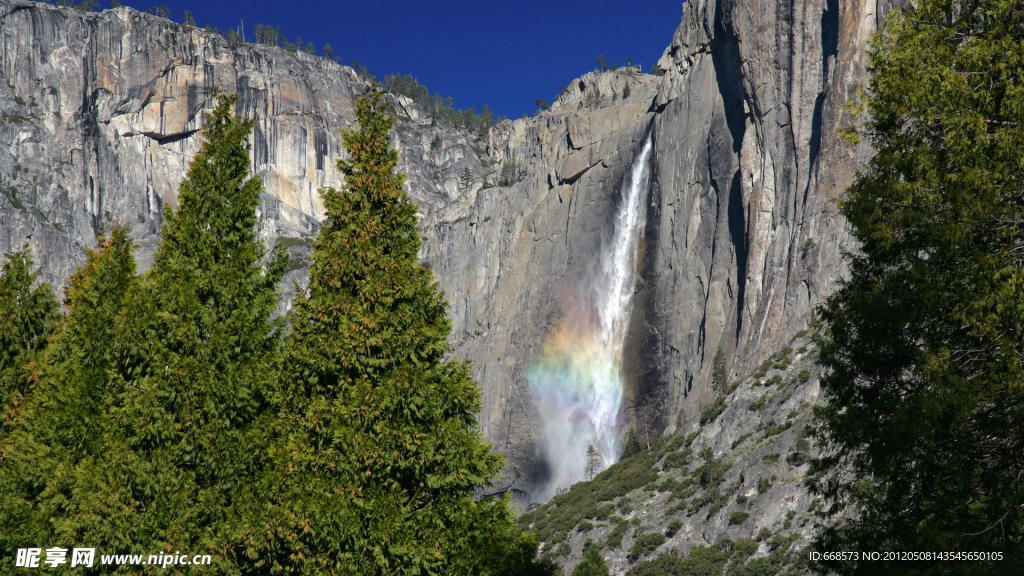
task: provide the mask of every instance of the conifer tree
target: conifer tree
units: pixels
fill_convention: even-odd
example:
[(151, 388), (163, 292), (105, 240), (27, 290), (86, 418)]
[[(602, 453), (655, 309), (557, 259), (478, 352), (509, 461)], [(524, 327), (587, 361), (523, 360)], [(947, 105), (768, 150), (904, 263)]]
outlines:
[(51, 287), (47, 284), (36, 285), (37, 273), (32, 270), (34, 265), (30, 250), (26, 247), (23, 251), (7, 254), (0, 276), (0, 411), (0, 434), (5, 432), (33, 383), (37, 380), (40, 356), (55, 328), (59, 325), (60, 315)]
[(609, 571), (605, 562), (597, 548), (591, 547), (586, 550), (583, 560), (577, 565), (573, 572), (573, 576), (609, 576)]
[(120, 340), (114, 324), (128, 292), (136, 280), (133, 247), (126, 228), (118, 226), (112, 229), (110, 236), (100, 239), (98, 250), (89, 250), (85, 264), (71, 279), (66, 290), (67, 315), (61, 328), (52, 339), (36, 390), (19, 414), (11, 432), (0, 444), (0, 550), (13, 550), (59, 539), (62, 517), (73, 516), (76, 502), (71, 493), (76, 482), (75, 467), (84, 459), (106, 457), (99, 449), (98, 435), (105, 413), (119, 393), (110, 387), (109, 373)]
[[(107, 458), (79, 465), (75, 495), (80, 512), (66, 521), (66, 533), (110, 550), (209, 550), (229, 539), (241, 484), (251, 479), (264, 464), (260, 426), (270, 409), (279, 343), (277, 323), (270, 318), (277, 301), (275, 286), (286, 265), (280, 252), (264, 271), (264, 250), (254, 230), (262, 182), (249, 175), (248, 137), (252, 125), (233, 116), (234, 96), (221, 95), (206, 118), (203, 143), (179, 189), (178, 210), (166, 210), (162, 239), (140, 289), (131, 292), (116, 325), (123, 343), (116, 350), (111, 386), (123, 391), (104, 419), (101, 438)], [(232, 558), (217, 554), (214, 560), (229, 564)]]
[(280, 573), (393, 575), (420, 574), (512, 574), (511, 570), (533, 567), (536, 542), (517, 534), (504, 501), (475, 501), (472, 492), (497, 474), (502, 463), (475, 431), (479, 397), (466, 364), (447, 359), (449, 326), (444, 302), (429, 271), (418, 262), (420, 244), (415, 209), (402, 187), (405, 176), (396, 172), (398, 155), (391, 145), (392, 120), (383, 112), (379, 91), (356, 100), (357, 129), (343, 132), (343, 143), (351, 155), (337, 163), (345, 178), (344, 190), (323, 190), (327, 217), (316, 237), (307, 295), (298, 302), (292, 315), (293, 331), (286, 344), (281, 432), (274, 468), (281, 472), (265, 492), (271, 499), (269, 518), (255, 524), (269, 528), (269, 534), (253, 533), (252, 557), (267, 559), (262, 569)]
[(827, 567), (840, 573), (870, 574), (969, 573), (1021, 573), (1024, 568), (1024, 265), (1024, 171), (1020, 170), (1024, 141), (1024, 35), (1024, 12), (1014, 2), (924, 0), (892, 14), (871, 53), (870, 132), (877, 154), (850, 189), (842, 208), (861, 247), (852, 259), (850, 277), (822, 310), (825, 331), (821, 359), (828, 372), (821, 383), (827, 403), (820, 412), (822, 437), (828, 443), (823, 464), (831, 470), (817, 486), (832, 504), (831, 513), (855, 512), (821, 537), (819, 547), (825, 551), (1000, 552), (1002, 562), (834, 562)]

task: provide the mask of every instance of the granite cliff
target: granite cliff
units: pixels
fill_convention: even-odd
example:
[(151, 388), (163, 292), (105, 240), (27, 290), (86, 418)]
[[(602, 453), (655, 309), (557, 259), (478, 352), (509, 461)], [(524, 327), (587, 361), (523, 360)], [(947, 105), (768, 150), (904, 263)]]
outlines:
[[(449, 299), (455, 356), (470, 359), (482, 391), (481, 429), (508, 461), (500, 487), (512, 487), (526, 498), (547, 473), (537, 454), (536, 409), (524, 374), (541, 341), (560, 319), (559, 299), (594, 259), (625, 174), (644, 137), (652, 135), (651, 183), (633, 314), (627, 341), (626, 371), (632, 423), (649, 435), (691, 428), (718, 393), (711, 385), (712, 360), (720, 350), (731, 378), (745, 376), (806, 326), (815, 305), (834, 288), (842, 273), (840, 253), (851, 242), (834, 203), (870, 150), (839, 138), (837, 130), (861, 121), (847, 105), (865, 85), (865, 47), (888, 7), (887, 0), (779, 2), (767, 7), (748, 0), (691, 0), (684, 5), (682, 21), (653, 75), (631, 68), (587, 74), (570, 82), (550, 108), (531, 118), (501, 122), (484, 137), (433, 123), (407, 98), (389, 96), (398, 120), (395, 137), (409, 192), (421, 208), (424, 256)], [(75, 269), (103, 223), (112, 218), (131, 224), (145, 266), (155, 245), (164, 205), (174, 205), (177, 185), (198, 145), (203, 115), (215, 88), (238, 93), (238, 113), (255, 119), (251, 167), (264, 181), (260, 232), (267, 244), (286, 243), (293, 257), (282, 306), (287, 308), (293, 282), (302, 282), (311, 236), (323, 212), (316, 190), (341, 183), (333, 162), (341, 153), (339, 129), (352, 125), (354, 99), (367, 85), (353, 70), (325, 59), (266, 46), (231, 43), (216, 35), (126, 8), (88, 14), (24, 0), (0, 0), (0, 251), (31, 244), (47, 280), (61, 286)]]

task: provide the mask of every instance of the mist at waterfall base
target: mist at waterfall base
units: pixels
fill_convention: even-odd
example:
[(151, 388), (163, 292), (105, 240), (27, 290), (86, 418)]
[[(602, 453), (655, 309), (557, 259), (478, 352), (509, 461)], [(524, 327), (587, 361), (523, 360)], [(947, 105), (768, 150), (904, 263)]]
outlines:
[[(538, 444), (550, 476), (538, 495), (539, 500), (547, 500), (561, 490), (616, 462), (621, 455), (622, 441), (624, 383), (622, 369), (622, 351), (631, 309), (635, 282), (638, 242), (644, 225), (646, 197), (650, 179), (648, 161), (652, 142), (649, 134), (642, 148), (634, 158), (628, 174), (624, 179), (612, 221), (600, 243), (600, 251), (563, 305), (563, 318), (544, 343), (541, 356), (534, 361), (527, 375), (538, 413), (540, 426)], [(597, 456), (587, 455), (591, 445), (597, 450)]]

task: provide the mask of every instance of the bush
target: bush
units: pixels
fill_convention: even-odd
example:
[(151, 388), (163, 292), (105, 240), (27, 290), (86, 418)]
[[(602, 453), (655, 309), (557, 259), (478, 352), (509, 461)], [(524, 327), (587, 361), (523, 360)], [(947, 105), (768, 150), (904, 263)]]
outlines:
[(767, 394), (763, 394), (759, 399), (751, 403), (748, 408), (751, 411), (761, 411), (765, 408), (767, 401)]
[(729, 504), (729, 494), (724, 494), (716, 493), (708, 512), (706, 518), (710, 518)]
[(622, 539), (629, 525), (624, 519), (620, 519), (616, 525), (607, 537), (603, 548), (608, 549), (616, 549), (620, 547), (622, 542)]
[(682, 526), (682, 522), (678, 520), (673, 520), (668, 526), (665, 533), (666, 537), (671, 538), (680, 530)]
[(688, 447), (680, 451), (670, 453), (663, 458), (662, 466), (665, 470), (682, 468), (688, 465), (692, 460), (693, 453), (692, 448)]
[(713, 360), (712, 381), (713, 389), (721, 395), (727, 390), (727, 374), (726, 361), (720, 348), (716, 353)]
[(756, 553), (760, 545), (753, 538), (740, 538), (733, 544), (733, 550), (734, 562), (740, 560), (745, 559)]
[(687, 557), (682, 558), (673, 552), (664, 554), (653, 560), (639, 563), (627, 572), (627, 576), (661, 576), (670, 575), (705, 576), (716, 576), (721, 575), (731, 554), (716, 548), (701, 546), (692, 549)]
[(712, 404), (708, 406), (701, 412), (700, 421), (701, 425), (704, 425), (715, 420), (723, 412), (726, 407), (725, 398), (719, 395)]
[(744, 523), (750, 516), (749, 512), (743, 511), (739, 511), (731, 513), (729, 520), (729, 525), (740, 525)]
[(628, 559), (633, 562), (644, 556), (652, 552), (665, 542), (666, 538), (663, 534), (656, 532), (640, 535), (634, 542), (628, 555)]
[(793, 422), (788, 420), (780, 424), (773, 419), (768, 422), (764, 429), (765, 432), (764, 437), (769, 438), (780, 434), (790, 428)]
[(749, 432), (742, 435), (733, 442), (731, 446), (732, 450), (736, 448), (751, 436), (753, 435), (753, 432)]
[(725, 475), (732, 467), (732, 463), (727, 461), (711, 457), (701, 466), (695, 472), (700, 486), (705, 489), (716, 488), (724, 481)]
[(794, 451), (787, 456), (786, 460), (791, 466), (798, 467), (804, 464), (807, 460), (807, 456), (804, 452)]

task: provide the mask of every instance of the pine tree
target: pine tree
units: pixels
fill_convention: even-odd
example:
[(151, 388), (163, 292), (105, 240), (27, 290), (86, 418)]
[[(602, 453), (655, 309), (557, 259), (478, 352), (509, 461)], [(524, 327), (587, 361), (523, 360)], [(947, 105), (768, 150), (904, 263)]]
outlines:
[(271, 501), (268, 518), (253, 524), (269, 528), (269, 534), (254, 533), (251, 545), (255, 558), (266, 558), (270, 572), (365, 574), (511, 574), (515, 570), (538, 569), (533, 559), (537, 542), (518, 536), (504, 501), (474, 501), (472, 492), (500, 472), (501, 460), (477, 434), (475, 415), (479, 407), (478, 394), (466, 364), (447, 360), (449, 326), (444, 302), (428, 269), (420, 264), (416, 209), (403, 189), (404, 175), (396, 172), (398, 155), (391, 145), (392, 120), (384, 113), (379, 91), (357, 100), (356, 113), (360, 128), (343, 132), (343, 142), (351, 156), (337, 163), (346, 180), (344, 190), (323, 190), (327, 217), (316, 237), (307, 295), (296, 304), (292, 318), (294, 329), (287, 342), (283, 374), (286, 379), (275, 467), (281, 473), (265, 491)]
[[(205, 122), (203, 143), (179, 188), (179, 209), (165, 212), (165, 228), (152, 265), (140, 289), (132, 291), (115, 326), (122, 341), (116, 352), (111, 378), (113, 387), (123, 391), (104, 419), (100, 437), (106, 458), (80, 464), (75, 494), (81, 512), (67, 521), (66, 533), (109, 550), (200, 550), (223, 547), (239, 514), (239, 486), (255, 477), (263, 465), (261, 424), (271, 411), (274, 388), (273, 373), (279, 350), (278, 324), (270, 319), (277, 302), (275, 286), (286, 264), (280, 252), (264, 271), (264, 250), (254, 230), (262, 182), (249, 176), (249, 157), (246, 142), (252, 125), (233, 116), (234, 96), (220, 96)], [(215, 560), (229, 565), (233, 557), (217, 554)]]
[(585, 551), (583, 560), (576, 566), (573, 572), (573, 576), (609, 576), (609, 571), (598, 549), (594, 547), (590, 547)]
[(109, 370), (121, 341), (114, 322), (136, 278), (132, 243), (125, 227), (114, 227), (109, 237), (100, 240), (98, 250), (88, 252), (86, 264), (72, 277), (66, 290), (67, 316), (61, 329), (52, 338), (35, 392), (19, 414), (11, 432), (0, 444), (0, 550), (10, 550), (60, 540), (63, 518), (73, 516), (78, 502), (73, 496), (76, 466), (86, 458), (105, 458), (98, 441), (104, 415), (119, 392), (110, 386)]
[(842, 208), (861, 246), (851, 261), (851, 276), (823, 308), (824, 340), (821, 355), (827, 374), (821, 383), (827, 403), (819, 414), (828, 456), (820, 463), (832, 471), (817, 485), (837, 513), (851, 507), (856, 517), (840, 523), (818, 540), (821, 550), (950, 551), (1001, 552), (1005, 560), (994, 563), (913, 562), (888, 565), (876, 562), (839, 562), (827, 566), (840, 573), (1022, 573), (1024, 556), (1024, 406), (1024, 202), (1020, 152), (1024, 147), (1024, 91), (1019, 80), (1024, 74), (1024, 14), (1015, 3), (992, 0), (973, 2), (926, 0), (893, 14), (876, 40), (871, 56), (870, 134), (878, 154), (849, 190)]
[(37, 273), (32, 270), (34, 265), (30, 250), (26, 247), (22, 251), (7, 254), (0, 278), (0, 411), (0, 435), (6, 431), (16, 412), (37, 379), (41, 354), (46, 347), (50, 337), (60, 321), (58, 307), (51, 288), (47, 283), (37, 285)]
[(585, 473), (588, 480), (592, 480), (597, 473), (600, 472), (602, 464), (602, 459), (601, 455), (593, 444), (589, 444), (586, 453), (586, 458)]

